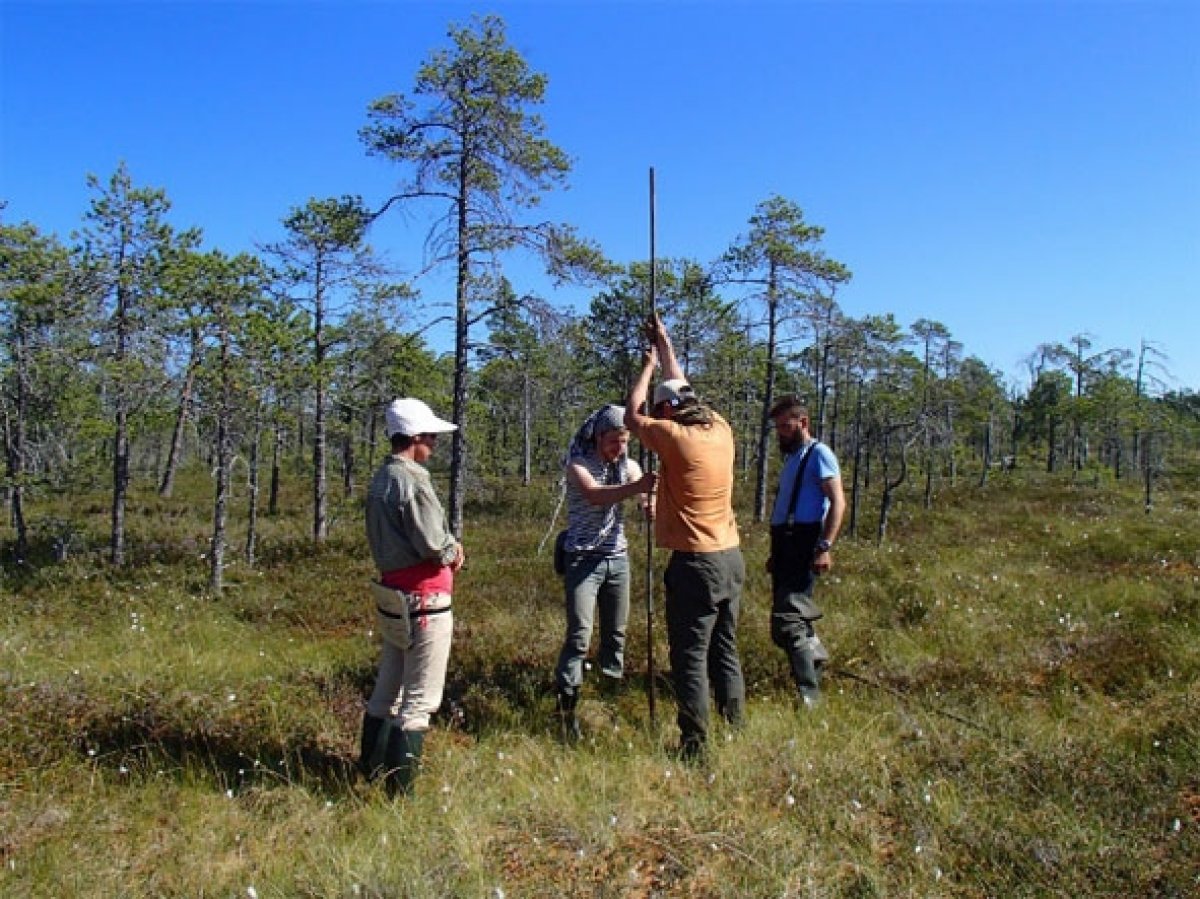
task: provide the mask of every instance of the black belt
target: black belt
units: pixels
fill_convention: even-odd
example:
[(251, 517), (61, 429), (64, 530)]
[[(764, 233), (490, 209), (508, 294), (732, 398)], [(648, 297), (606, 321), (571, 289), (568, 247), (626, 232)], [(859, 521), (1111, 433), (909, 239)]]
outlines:
[[(444, 607), (436, 609), (422, 609), (408, 612), (408, 618), (412, 619), (445, 613), (452, 610), (452, 606), (448, 605)], [(392, 619), (402, 619), (405, 615), (398, 613), (392, 613), (377, 605), (377, 610), (382, 616)]]

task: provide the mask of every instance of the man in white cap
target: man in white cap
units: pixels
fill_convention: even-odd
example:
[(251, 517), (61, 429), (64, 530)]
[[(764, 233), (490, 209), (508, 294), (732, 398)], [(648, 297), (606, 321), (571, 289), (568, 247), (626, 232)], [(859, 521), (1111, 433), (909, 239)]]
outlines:
[[(647, 332), (654, 345), (644, 355), (643, 367), (628, 397), (625, 422), (646, 448), (658, 454), (661, 462), (655, 531), (657, 545), (672, 551), (664, 576), (671, 673), (677, 701), (682, 753), (687, 760), (701, 755), (706, 745), (710, 680), (719, 712), (732, 726), (740, 724), (746, 697), (737, 646), (736, 633), (745, 569), (732, 502), (735, 443), (729, 423), (698, 399), (677, 361), (666, 329), (656, 314), (648, 324)], [(667, 377), (654, 391), (650, 417), (641, 411), (658, 357)]]
[(425, 733), (442, 699), (453, 625), (451, 602), (454, 574), (464, 565), (463, 547), (446, 528), (444, 511), (424, 465), (433, 453), (438, 435), (456, 430), (457, 426), (436, 416), (427, 404), (415, 398), (394, 399), (386, 409), (386, 425), (392, 452), (373, 476), (366, 499), (366, 533), (381, 581), (373, 586), (383, 644), (377, 679), (363, 718), (359, 767), (370, 779), (383, 774), (389, 794), (407, 792), (419, 767)]

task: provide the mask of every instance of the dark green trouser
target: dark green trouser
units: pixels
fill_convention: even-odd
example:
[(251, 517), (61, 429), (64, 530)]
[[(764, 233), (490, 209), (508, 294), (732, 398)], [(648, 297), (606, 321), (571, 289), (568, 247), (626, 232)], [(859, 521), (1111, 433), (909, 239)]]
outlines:
[(772, 589), (771, 635), (773, 642), (788, 655), (791, 670), (801, 696), (807, 700), (815, 700), (819, 694), (821, 664), (828, 660), (828, 655), (817, 637), (813, 623), (823, 615), (812, 599), (816, 578), (812, 568), (815, 545), (822, 527), (821, 522), (773, 525), (771, 529)]
[(737, 647), (736, 631), (745, 576), (744, 560), (740, 548), (735, 548), (711, 553), (673, 552), (664, 575), (668, 635), (672, 678), (677, 704), (682, 747), (685, 752), (698, 750), (706, 741), (710, 683), (715, 694), (719, 713), (734, 725), (740, 723), (745, 701), (745, 688)]

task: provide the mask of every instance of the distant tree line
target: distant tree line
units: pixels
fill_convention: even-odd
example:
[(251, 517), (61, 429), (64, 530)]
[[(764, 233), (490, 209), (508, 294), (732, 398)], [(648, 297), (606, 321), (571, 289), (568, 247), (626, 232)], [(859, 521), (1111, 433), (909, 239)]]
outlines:
[[(507, 43), (500, 19), (486, 17), (450, 30), (451, 47), (431, 54), (408, 95), (391, 94), (371, 104), (361, 135), (367, 152), (395, 161), (403, 172), (396, 192), (373, 206), (357, 195), (311, 199), (283, 215), (280, 240), (235, 255), (202, 248), (202, 232), (171, 225), (166, 191), (137, 185), (124, 163), (106, 180), (89, 177), (93, 198), (68, 242), (29, 223), (0, 222), (0, 414), (5, 454), (3, 498), (12, 535), (7, 561), (24, 561), (38, 496), (102, 482), (111, 486), (110, 563), (125, 565), (125, 510), (134, 477), (170, 495), (180, 466), (201, 463), (214, 474), (210, 588), (221, 591), (231, 514), (244, 521), (242, 555), (253, 564), (259, 513), (277, 512), (281, 478), (303, 476), (311, 486), (311, 537), (327, 538), (331, 494), (355, 497), (385, 448), (380, 409), (392, 396), (418, 394), (459, 422), (450, 459), (451, 527), (461, 534), (464, 495), (480, 479), (504, 477), (527, 483), (558, 472), (564, 447), (579, 420), (599, 402), (621, 400), (639, 359), (652, 273), (645, 259), (618, 264), (568, 226), (528, 219), (543, 193), (565, 182), (570, 166), (536, 115), (546, 84)], [(884, 539), (895, 491), (907, 482), (932, 506), (939, 486), (970, 478), (982, 485), (998, 469), (1036, 465), (1141, 479), (1149, 505), (1155, 480), (1177, 455), (1194, 452), (1200, 432), (1200, 395), (1164, 391), (1165, 359), (1145, 340), (1135, 350), (1095, 348), (1087, 334), (1037, 346), (1028, 357), (1029, 384), (1016, 388), (956, 342), (944, 324), (922, 318), (904, 327), (890, 315), (847, 316), (836, 299), (852, 272), (821, 249), (822, 233), (789, 198), (771, 196), (759, 203), (721, 258), (655, 260), (655, 301), (677, 340), (680, 361), (703, 397), (729, 418), (739, 438), (739, 462), (759, 520), (766, 511), (773, 459), (769, 410), (778, 395), (797, 392), (808, 400), (815, 432), (844, 459), (853, 533), (870, 511), (872, 536)], [(442, 207), (413, 276), (401, 278), (369, 244), (374, 223), (393, 209), (420, 204)], [(422, 274), (444, 265), (454, 271), (454, 350), (439, 356), (423, 337), (433, 321), (412, 321)], [(556, 282), (589, 283), (596, 292), (585, 314), (510, 282), (503, 263), (517, 250), (536, 253)], [(234, 496), (231, 471), (239, 459), (248, 472), (246, 496)]]

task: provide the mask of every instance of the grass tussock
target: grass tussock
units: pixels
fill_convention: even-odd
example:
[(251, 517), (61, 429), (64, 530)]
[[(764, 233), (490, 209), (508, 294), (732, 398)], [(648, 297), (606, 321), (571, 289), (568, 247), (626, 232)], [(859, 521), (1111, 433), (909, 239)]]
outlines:
[[(1200, 548), (1194, 492), (1164, 497), (1149, 516), (1121, 486), (1009, 477), (986, 488), (945, 491), (929, 511), (913, 496), (897, 505), (888, 544), (842, 540), (835, 571), (821, 583), (822, 637), (834, 652), (822, 707), (806, 715), (795, 704), (782, 657), (770, 642), (765, 529), (744, 523), (748, 576), (740, 642), (750, 695), (746, 726), (736, 733), (716, 724), (707, 760), (691, 766), (677, 760), (661, 608), (652, 633), (658, 720), (647, 716), (647, 639), (643, 579), (635, 578), (626, 688), (602, 698), (589, 678), (580, 710), (587, 739), (572, 751), (556, 741), (551, 676), (563, 629), (560, 584), (537, 549), (554, 505), (552, 490), (483, 484), (467, 510), (467, 567), (457, 583), (455, 640), (446, 700), (427, 742), (425, 768), (411, 797), (394, 803), (354, 774), (358, 722), (378, 651), (363, 585), (371, 571), (353, 500), (340, 504), (329, 541), (310, 544), (299, 490), (287, 514), (265, 519), (256, 567), (231, 556), (224, 596), (207, 596), (204, 483), (181, 484), (176, 498), (138, 497), (130, 521), (133, 565), (117, 573), (103, 564), (105, 502), (91, 497), (70, 513), (46, 506), (30, 566), (3, 572), (0, 644), (0, 891), (4, 896), (515, 897), (787, 896), (794, 897), (1191, 896), (1200, 888)], [(644, 571), (644, 537), (633, 534), (633, 570)]]

